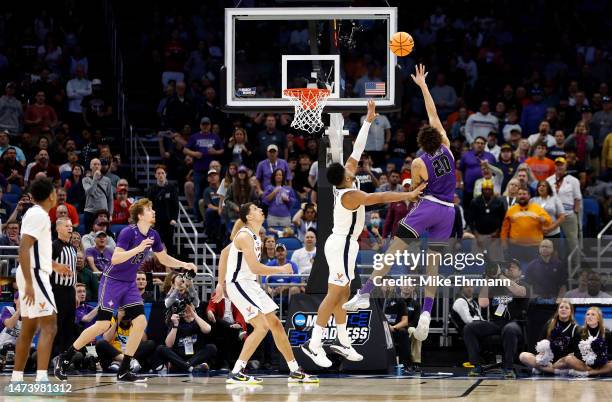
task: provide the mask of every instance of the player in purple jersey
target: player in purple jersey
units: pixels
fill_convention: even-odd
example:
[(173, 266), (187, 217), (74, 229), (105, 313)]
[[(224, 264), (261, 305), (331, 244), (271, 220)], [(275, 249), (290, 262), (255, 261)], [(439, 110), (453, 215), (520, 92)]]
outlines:
[[(436, 111), (435, 105), (427, 86), (425, 79), (427, 75), (424, 65), (418, 65), (412, 78), (422, 91), (429, 120), (429, 126), (420, 129), (417, 140), (424, 153), (413, 161), (411, 171), (413, 189), (423, 182), (427, 182), (423, 197), (413, 205), (406, 217), (401, 220), (397, 232), (386, 253), (393, 255), (418, 245), (420, 236), (428, 232), (427, 276), (435, 276), (438, 272), (438, 263), (441, 259), (439, 255), (446, 246), (450, 237), (455, 215), (453, 201), (456, 184), (455, 173), (455, 162), (450, 149), (450, 143)], [(374, 287), (374, 278), (385, 276), (393, 265), (384, 257), (381, 269), (373, 272), (370, 278), (353, 298), (343, 305), (344, 309), (350, 311), (368, 308), (370, 294)], [(427, 286), (425, 290), (425, 298), (418, 325), (413, 336), (418, 340), (426, 340), (429, 329), (430, 315), (437, 286)]]
[(83, 331), (79, 337), (68, 350), (60, 354), (55, 365), (54, 374), (58, 379), (63, 381), (67, 379), (66, 372), (75, 353), (97, 336), (102, 334), (111, 326), (110, 322), (115, 308), (122, 308), (125, 312), (125, 316), (132, 319), (132, 326), (121, 366), (117, 374), (117, 380), (123, 382), (141, 382), (147, 378), (139, 378), (130, 371), (130, 363), (138, 347), (147, 324), (144, 312), (143, 300), (136, 285), (136, 274), (150, 248), (161, 263), (169, 267), (179, 267), (194, 271), (198, 270), (194, 264), (180, 261), (168, 255), (158, 233), (151, 228), (155, 223), (155, 212), (152, 208), (152, 202), (145, 198), (137, 201), (129, 209), (131, 221), (136, 223), (125, 228), (120, 232), (110, 265), (102, 274), (99, 286), (99, 310), (96, 323)]

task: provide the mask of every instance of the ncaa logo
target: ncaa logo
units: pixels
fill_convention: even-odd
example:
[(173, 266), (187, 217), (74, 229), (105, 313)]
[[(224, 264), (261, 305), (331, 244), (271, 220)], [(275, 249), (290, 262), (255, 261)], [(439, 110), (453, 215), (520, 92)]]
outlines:
[(306, 320), (307, 322), (306, 316), (303, 314), (296, 314), (293, 318), (293, 322), (295, 327), (304, 327), (306, 324)]

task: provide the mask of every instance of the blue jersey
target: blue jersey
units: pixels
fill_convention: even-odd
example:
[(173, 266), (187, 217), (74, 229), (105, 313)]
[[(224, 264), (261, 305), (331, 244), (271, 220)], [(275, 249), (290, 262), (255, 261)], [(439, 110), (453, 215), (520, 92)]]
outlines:
[(111, 263), (108, 268), (104, 271), (104, 274), (114, 279), (126, 282), (135, 282), (136, 278), (136, 274), (143, 262), (146, 256), (150, 250), (157, 253), (163, 251), (164, 247), (159, 235), (154, 229), (150, 228), (146, 235), (141, 233), (137, 225), (133, 224), (123, 228), (117, 238), (116, 246), (126, 251), (132, 250), (140, 244), (144, 239), (149, 238), (154, 241), (150, 248), (148, 248), (125, 261), (115, 265)]
[(453, 203), (456, 184), (455, 162), (452, 154), (446, 146), (441, 146), (435, 153), (431, 154), (424, 153), (419, 157), (425, 164), (428, 174), (428, 178), (427, 187), (423, 190), (423, 195), (430, 195), (442, 201)]

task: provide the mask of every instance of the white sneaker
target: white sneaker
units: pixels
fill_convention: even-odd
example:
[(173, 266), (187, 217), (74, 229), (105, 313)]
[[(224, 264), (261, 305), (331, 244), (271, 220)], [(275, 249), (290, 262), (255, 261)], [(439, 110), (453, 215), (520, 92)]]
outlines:
[(582, 371), (571, 369), (568, 371), (568, 375), (574, 377), (588, 377), (588, 372), (586, 371)]
[(424, 341), (428, 336), (431, 317), (429, 312), (426, 311), (421, 313), (419, 319), (418, 324), (414, 332), (414, 338), (420, 341)]
[(141, 370), (141, 366), (137, 360), (136, 359), (132, 359), (130, 362), (130, 368), (132, 372), (137, 373)]
[(337, 338), (330, 347), (331, 351), (335, 353), (340, 355), (346, 359), (350, 361), (363, 361), (363, 356), (358, 353), (351, 345), (347, 347), (347, 346), (342, 345)]
[(366, 309), (370, 307), (370, 297), (369, 293), (363, 293), (357, 292), (350, 300), (342, 305), (342, 308), (346, 311), (357, 311), (362, 309)]
[(319, 347), (317, 351), (310, 347), (310, 340), (305, 342), (305, 343), (301, 345), (301, 349), (306, 355), (312, 359), (314, 363), (321, 367), (327, 368), (331, 366), (332, 364), (331, 360), (328, 359), (325, 352), (322, 347)]

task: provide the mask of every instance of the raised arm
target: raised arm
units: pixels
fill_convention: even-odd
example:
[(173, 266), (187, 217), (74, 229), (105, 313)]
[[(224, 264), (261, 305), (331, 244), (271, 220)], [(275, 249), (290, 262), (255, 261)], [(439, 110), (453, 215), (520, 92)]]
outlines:
[(442, 136), (442, 144), (449, 148), (450, 148), (450, 142), (439, 118), (436, 109), (434, 101), (430, 93), (425, 80), (428, 74), (425, 70), (425, 66), (422, 64), (416, 65), (416, 74), (410, 74), (413, 80), (420, 88), (423, 94), (425, 105), (429, 120), (429, 124), (440, 132)]
[(353, 146), (353, 150), (344, 167), (354, 174), (357, 170), (357, 166), (362, 154), (365, 149), (368, 134), (371, 124), (377, 116), (375, 109), (376, 106), (374, 101), (370, 99), (367, 106), (367, 114)]
[(402, 201), (415, 201), (419, 198), (427, 184), (426, 182), (422, 182), (417, 188), (409, 192), (393, 192), (395, 191), (372, 193), (368, 193), (358, 190), (348, 192), (343, 195), (341, 201), (344, 207), (350, 210), (354, 210), (363, 205), (374, 205), (382, 203), (388, 203)]

